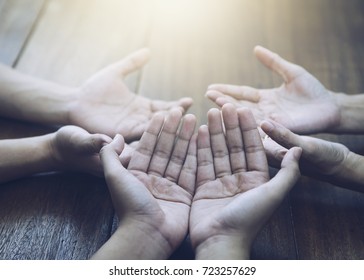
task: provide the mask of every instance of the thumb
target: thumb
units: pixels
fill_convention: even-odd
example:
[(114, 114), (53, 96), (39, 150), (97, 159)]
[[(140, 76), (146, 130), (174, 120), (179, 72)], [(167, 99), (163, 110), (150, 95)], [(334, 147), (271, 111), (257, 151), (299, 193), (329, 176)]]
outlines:
[(111, 65), (110, 67), (117, 71), (120, 75), (125, 76), (137, 70), (143, 66), (148, 62), (150, 56), (150, 52), (148, 48), (144, 48), (139, 50), (132, 53), (121, 60)]
[(254, 49), (254, 53), (260, 62), (268, 68), (280, 75), (287, 84), (294, 79), (300, 74), (305, 71), (303, 68), (284, 59), (277, 54), (265, 48), (257, 45)]
[(123, 151), (125, 143), (124, 138), (119, 134), (118, 133), (110, 143), (103, 146), (100, 152), (100, 157), (102, 164), (104, 168), (104, 172), (118, 168), (122, 167), (121, 163), (119, 159), (119, 154)]
[(269, 186), (268, 188), (272, 195), (279, 200), (283, 200), (285, 196), (291, 189), (300, 177), (299, 160), (302, 153), (302, 149), (298, 147), (294, 147), (288, 150), (283, 159), (281, 164), (281, 168), (277, 174), (268, 182)]
[(88, 151), (94, 153), (99, 153), (103, 146), (104, 146), (112, 141), (112, 140), (109, 136), (102, 134), (92, 134), (87, 141), (88, 142), (86, 146), (88, 147)]

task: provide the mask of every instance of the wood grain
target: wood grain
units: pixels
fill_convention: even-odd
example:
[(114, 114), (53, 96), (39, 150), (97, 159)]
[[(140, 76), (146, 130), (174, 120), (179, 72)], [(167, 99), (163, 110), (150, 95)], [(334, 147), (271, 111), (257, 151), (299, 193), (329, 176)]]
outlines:
[[(287, 59), (304, 67), (330, 89), (351, 94), (364, 92), (364, 2), (360, 0), (226, 0), (189, 0), (181, 1), (159, 0), (107, 0), (45, 0), (23, 1), (0, 0), (0, 60), (10, 65), (15, 62), (18, 70), (39, 77), (72, 86), (77, 86), (96, 71), (141, 47), (150, 47), (153, 58), (144, 69), (130, 76), (127, 81), (130, 88), (139, 94), (155, 99), (173, 100), (185, 96), (193, 97), (194, 103), (190, 111), (196, 115), (200, 124), (206, 123), (206, 112), (215, 105), (204, 97), (208, 85), (214, 83), (227, 83), (264, 88), (279, 86), (282, 82), (281, 78), (264, 68), (254, 57), (252, 51), (255, 44), (266, 46)], [(0, 185), (0, 259), (87, 259), (110, 236), (115, 220), (107, 189), (103, 180), (80, 174), (47, 174)], [(257, 237), (252, 250), (252, 259), (364, 259), (364, 194), (341, 189), (326, 183), (303, 177)], [(0, 118), (0, 138), (19, 137), (43, 134), (54, 129), (36, 126)], [(364, 137), (349, 135), (314, 135), (328, 140), (342, 142), (354, 151), (364, 154)], [(192, 259), (193, 253), (188, 239), (174, 255), (172, 259)]]
[(20, 0), (2, 0), (0, 3), (0, 61), (5, 64), (9, 65), (13, 65), (16, 61), (19, 53), (22, 49), (33, 28), (35, 28), (37, 18), (39, 17), (45, 0), (24, 1)]

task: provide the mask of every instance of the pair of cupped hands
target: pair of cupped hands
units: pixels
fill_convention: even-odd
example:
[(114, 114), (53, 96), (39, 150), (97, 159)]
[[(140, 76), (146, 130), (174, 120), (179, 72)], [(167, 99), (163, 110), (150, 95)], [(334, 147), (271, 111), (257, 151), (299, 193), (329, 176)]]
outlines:
[(126, 169), (120, 159), (124, 145), (123, 137), (119, 135), (101, 149), (100, 155), (105, 177), (118, 218), (120, 222), (119, 227), (133, 228), (159, 236), (161, 248), (157, 258), (167, 258), (181, 243), (189, 232), (192, 245), (198, 256), (202, 258), (206, 255), (210, 258), (216, 254), (216, 258), (223, 258), (223, 252), (229, 252), (229, 258), (245, 258), (249, 256), (250, 247), (256, 235), (300, 176), (298, 164), (301, 152), (301, 148), (292, 148), (284, 156), (280, 170), (276, 176), (270, 180), (267, 158), (256, 122), (251, 112), (247, 109), (236, 109), (232, 104), (225, 104), (221, 110), (211, 109), (208, 113), (208, 124), (200, 127), (195, 134), (196, 117), (190, 114), (183, 116), (181, 110), (173, 109), (166, 117), (161, 114), (154, 116), (132, 154)]

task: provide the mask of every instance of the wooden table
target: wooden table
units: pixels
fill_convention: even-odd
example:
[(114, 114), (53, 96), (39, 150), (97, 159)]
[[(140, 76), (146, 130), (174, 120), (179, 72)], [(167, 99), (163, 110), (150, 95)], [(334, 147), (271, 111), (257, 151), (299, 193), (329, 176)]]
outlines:
[[(281, 80), (257, 62), (252, 53), (253, 47), (258, 44), (265, 46), (309, 70), (328, 88), (350, 94), (364, 92), (364, 1), (357, 0), (151, 0), (0, 0), (0, 61), (28, 74), (68, 85), (78, 85), (97, 70), (139, 48), (146, 46), (152, 50), (152, 60), (144, 69), (130, 76), (126, 82), (136, 93), (152, 98), (171, 100), (186, 96), (194, 97), (194, 104), (190, 111), (196, 115), (200, 124), (206, 123), (206, 111), (215, 105), (204, 97), (207, 86), (212, 83), (244, 84), (262, 88), (267, 88), (279, 85)], [(87, 175), (55, 173), (35, 176), (0, 185), (0, 259), (87, 259), (109, 238), (114, 226), (114, 214), (105, 182)], [(303, 177), (256, 239), (252, 252), (253, 259), (364, 259), (364, 195)], [(55, 129), (6, 119), (0, 119), (0, 138), (14, 138), (45, 134)], [(345, 143), (349, 148), (359, 153), (363, 152), (364, 142), (361, 136), (340, 136), (318, 135), (324, 138)], [(190, 247), (185, 243), (171, 258), (194, 258)]]

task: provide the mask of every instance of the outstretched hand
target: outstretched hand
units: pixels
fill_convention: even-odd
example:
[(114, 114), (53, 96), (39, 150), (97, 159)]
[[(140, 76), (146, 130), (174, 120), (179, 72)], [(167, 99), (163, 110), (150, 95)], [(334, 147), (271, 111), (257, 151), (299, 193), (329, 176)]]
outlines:
[(141, 68), (147, 61), (149, 57), (149, 51), (146, 49), (142, 49), (107, 67), (101, 70), (88, 79), (78, 90), (74, 100), (71, 104), (69, 110), (69, 122), (84, 128), (90, 132), (95, 133), (103, 133), (113, 137), (118, 133), (122, 134), (127, 142), (138, 139), (147, 128), (152, 117), (157, 113), (162, 113), (166, 115), (171, 109), (178, 108), (184, 112), (192, 105), (192, 98), (185, 98), (175, 101), (168, 101), (152, 100), (134, 93), (125, 84), (124, 79), (128, 74)]
[(323, 140), (313, 137), (297, 135), (278, 123), (271, 121), (263, 121), (260, 128), (272, 138), (264, 142), (264, 144), (267, 155), (270, 159), (270, 163), (276, 164), (282, 160), (287, 149), (296, 146), (302, 148), (302, 155), (300, 163), (300, 167), (302, 174), (326, 181), (339, 186), (363, 192), (364, 191), (362, 175), (362, 165), (364, 160), (362, 156), (353, 153), (345, 146), (341, 144)]
[[(136, 230), (143, 233), (146, 240), (151, 239), (145, 247), (140, 245), (144, 240), (138, 241), (140, 246), (135, 246), (125, 253), (130, 258), (167, 258), (180, 244), (187, 234), (190, 208), (194, 191), (196, 171), (196, 136), (192, 137), (197, 119), (192, 115), (187, 115), (182, 118), (181, 110), (171, 110), (165, 121), (163, 114), (154, 116), (147, 130), (143, 135), (132, 155), (127, 170), (123, 167), (118, 156), (123, 148), (123, 138), (119, 135), (108, 145), (101, 150), (101, 157), (106, 179), (117, 215), (120, 221), (119, 227), (121, 231), (126, 227), (132, 230), (127, 234), (132, 237)], [(123, 252), (118, 252), (118, 258), (123, 258)], [(177, 131), (181, 122), (181, 128)]]
[(280, 203), (299, 177), (298, 160), (300, 156), (300, 149), (294, 148), (287, 153), (282, 163), (282, 168), (274, 178), (269, 181), (268, 164), (258, 130), (252, 113), (247, 109), (235, 109), (233, 105), (227, 104), (222, 107), (222, 122), (220, 112), (216, 109), (211, 109), (208, 114), (208, 126), (201, 126), (198, 132), (197, 149), (198, 160), (197, 169), (196, 190), (191, 209), (190, 220), (190, 236), (192, 244), (196, 251), (197, 258), (214, 258), (221, 259), (248, 258), (251, 245), (257, 233)]
[(281, 76), (284, 82), (280, 87), (269, 89), (258, 89), (246, 86), (239, 86), (223, 84), (216, 84), (209, 87), (206, 95), (220, 107), (227, 103), (231, 103), (239, 107), (247, 107), (251, 109), (256, 119), (259, 123), (265, 119), (271, 119), (285, 126), (294, 132), (305, 134), (328, 131), (340, 122), (340, 113), (332, 92), (328, 91), (318, 80), (303, 68), (285, 60), (278, 55), (263, 47), (257, 46), (254, 50), (256, 57), (267, 67)]

